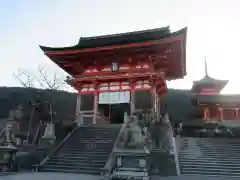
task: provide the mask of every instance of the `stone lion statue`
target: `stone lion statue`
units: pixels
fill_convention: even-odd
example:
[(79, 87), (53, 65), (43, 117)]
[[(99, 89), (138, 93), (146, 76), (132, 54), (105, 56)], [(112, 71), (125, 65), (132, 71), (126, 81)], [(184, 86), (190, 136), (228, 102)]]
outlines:
[(153, 142), (153, 145), (158, 148), (162, 148), (166, 151), (167, 151), (171, 152), (173, 147), (173, 132), (169, 118), (169, 117), (168, 113), (165, 113), (161, 118), (157, 119), (154, 120), (152, 126), (151, 130), (151, 134)]
[(145, 139), (143, 134), (143, 130), (141, 126), (139, 125), (139, 121), (136, 116), (131, 116), (128, 121), (126, 125), (126, 128), (122, 135), (121, 140), (122, 141), (120, 141), (123, 148), (135, 148), (133, 149), (139, 148), (143, 148), (145, 144), (144, 139)]

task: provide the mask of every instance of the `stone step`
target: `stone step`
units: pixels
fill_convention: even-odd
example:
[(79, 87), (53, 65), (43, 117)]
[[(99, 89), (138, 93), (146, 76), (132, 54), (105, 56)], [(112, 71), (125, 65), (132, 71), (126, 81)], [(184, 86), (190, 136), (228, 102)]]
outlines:
[(102, 154), (104, 153), (100, 154), (98, 153), (97, 155), (96, 152), (92, 151), (87, 152), (89, 153), (85, 152), (87, 153), (78, 153), (80, 154), (74, 153), (76, 154), (68, 153), (58, 153), (57, 156), (60, 157), (65, 157), (63, 156), (67, 157), (71, 156), (70, 157), (72, 156), (77, 157), (75, 156), (81, 157), (79, 156), (89, 157), (91, 157), (89, 156), (97, 158), (101, 157), (105, 157), (107, 156), (108, 158), (109, 154), (110, 153), (106, 153)]
[[(69, 148), (74, 149), (78, 149), (80, 151), (84, 150), (83, 151), (89, 150), (90, 151), (96, 149), (100, 150), (98, 151), (103, 150), (101, 151), (106, 150), (110, 150), (111, 152), (113, 145), (108, 145), (106, 146), (102, 145), (104, 146), (99, 145), (93, 146), (95, 145), (83, 145), (79, 146), (75, 145), (76, 146), (69, 146)], [(67, 147), (64, 148), (67, 149)]]
[(223, 150), (222, 151), (224, 150), (225, 151), (238, 151), (240, 148), (240, 147), (235, 148), (228, 146), (230, 147), (222, 148), (217, 148), (213, 146), (207, 148), (198, 146), (194, 146), (196, 147), (184, 147), (179, 149), (182, 151), (189, 149), (200, 149), (204, 151), (208, 151), (213, 152), (213, 150), (219, 151)]
[[(214, 150), (211, 152), (201, 151), (203, 150), (197, 151), (199, 150), (193, 151), (189, 151), (188, 150), (180, 152), (181, 155), (196, 155), (200, 153), (201, 154), (207, 156), (213, 156), (224, 155), (222, 156), (226, 155), (231, 156), (238, 157), (240, 156), (240, 152), (235, 151), (234, 152), (228, 151), (214, 151)], [(240, 151), (240, 149), (238, 150)]]
[(81, 166), (88, 167), (92, 167), (103, 168), (105, 164), (105, 160), (104, 162), (84, 162), (74, 161), (76, 162), (69, 161), (71, 162), (63, 161), (64, 162), (58, 161), (60, 162), (52, 161), (48, 161), (50, 162), (46, 163), (46, 165), (59, 166), (76, 166), (83, 167)]
[(45, 172), (55, 172), (70, 173), (74, 173), (87, 174), (96, 175), (100, 175), (101, 171), (101, 170), (85, 169), (68, 169), (70, 168), (65, 169), (61, 169), (54, 167), (44, 167), (41, 169)]
[(185, 158), (180, 158), (179, 161), (181, 164), (192, 164), (190, 163), (199, 164), (216, 164), (218, 163), (222, 165), (222, 164), (229, 165), (229, 166), (232, 165), (240, 165), (240, 161), (236, 159), (236, 160), (229, 159), (231, 160), (225, 159), (227, 160), (221, 159), (219, 159), (215, 160), (217, 159), (207, 158), (196, 159), (192, 158), (193, 159)]
[(209, 149), (213, 149), (213, 148), (217, 150), (218, 149), (226, 149), (226, 150), (230, 148), (234, 150), (235, 149), (239, 149), (240, 147), (240, 146), (236, 146), (238, 145), (234, 146), (229, 145), (221, 146), (217, 146), (213, 144), (209, 145), (204, 145), (206, 146), (202, 145), (195, 144), (191, 145), (181, 146), (180, 150), (181, 149), (183, 149), (188, 148), (194, 146), (198, 147), (199, 148), (209, 150)]
[(85, 135), (90, 136), (94, 135), (107, 136), (116, 134), (118, 133), (116, 132), (120, 130), (81, 130), (77, 132), (79, 135)]
[(97, 174), (99, 175), (101, 171), (108, 159), (113, 147), (116, 138), (119, 132), (120, 128), (100, 128), (96, 126), (87, 127), (80, 127), (68, 140), (39, 170), (50, 172), (68, 172), (72, 173), (93, 174)]
[(121, 128), (81, 128), (80, 127), (79, 132), (91, 132), (92, 133), (103, 132), (107, 133), (105, 132), (110, 132), (114, 133)]
[(83, 136), (84, 137), (79, 137), (79, 139), (84, 140), (105, 140), (106, 138), (106, 140), (110, 139), (111, 140), (115, 139), (115, 135), (107, 137), (97, 137), (99, 136), (95, 137), (97, 136), (93, 137)]
[(239, 158), (228, 156), (230, 157), (225, 156), (227, 157), (222, 156), (224, 157), (218, 156), (213, 157), (215, 156), (206, 156), (202, 155), (204, 156), (198, 155), (194, 155), (194, 154), (192, 155), (186, 155), (188, 156), (184, 155), (185, 156), (180, 155), (179, 158), (181, 160), (195, 159), (196, 161), (201, 158), (203, 160), (210, 160), (208, 161), (216, 159), (224, 161), (229, 161), (238, 160)]
[[(65, 153), (75, 155), (84, 155), (89, 153), (90, 154), (94, 153), (95, 155), (96, 153), (96, 152), (94, 149), (93, 151), (87, 150), (82, 151), (84, 150), (77, 150), (73, 151), (61, 149), (57, 152), (60, 154)], [(105, 151), (107, 150), (103, 150), (101, 151), (97, 151), (97, 154), (104, 154), (109, 153)]]
[(69, 147), (70, 150), (72, 147), (78, 147), (79, 148), (87, 146), (85, 145), (90, 145), (95, 144), (99, 147), (105, 147), (103, 148), (108, 147), (109, 147), (113, 145), (113, 143), (98, 143), (92, 142), (94, 143), (88, 142), (90, 143), (83, 143), (85, 142), (81, 143), (69, 144), (67, 146), (65, 143), (64, 147)]
[(105, 139), (99, 140), (94, 139), (90, 140), (76, 140), (76, 144), (87, 144), (91, 143), (100, 144), (105, 144), (114, 143), (115, 142), (115, 138), (113, 139), (107, 139), (103, 140)]
[(70, 158), (58, 159), (54, 158), (52, 159), (48, 162), (54, 163), (63, 162), (74, 163), (78, 162), (87, 163), (91, 163), (95, 164), (96, 162), (96, 164), (101, 163), (105, 163), (107, 159), (102, 160), (100, 159), (79, 159), (81, 160), (74, 158)]
[(202, 163), (196, 162), (198, 163), (194, 164), (194, 166), (191, 164), (183, 163), (181, 164), (181, 168), (189, 168), (193, 169), (191, 168), (203, 169), (207, 168), (210, 169), (214, 168), (221, 169), (223, 168), (229, 170), (238, 170), (239, 172), (240, 168), (239, 166), (235, 166), (238, 164), (218, 164), (214, 163), (216, 164), (212, 163)]
[[(67, 148), (62, 148), (57, 152), (61, 151), (76, 152), (82, 151), (83, 152), (87, 152), (91, 150), (87, 149), (83, 149), (75, 148), (71, 149), (73, 148), (69, 149), (66, 147)], [(105, 152), (106, 152), (106, 149), (94, 149), (94, 152), (98, 153)]]
[(59, 164), (49, 165), (50, 164), (46, 164), (43, 166), (45, 170), (45, 168), (51, 168), (53, 167), (58, 169), (62, 169), (66, 170), (64, 169), (80, 170), (85, 170), (90, 169), (96, 171), (98, 171), (102, 168), (100, 167), (83, 166), (80, 166), (82, 167), (73, 165), (61, 164), (63, 165)]
[(181, 169), (181, 174), (185, 175), (186, 174), (202, 175), (222, 175), (235, 176), (239, 176), (240, 178), (240, 171), (229, 171), (215, 170), (209, 169), (207, 170), (203, 169), (205, 170), (199, 169), (183, 169), (179, 168)]
[(181, 145), (179, 157), (179, 162), (181, 174), (186, 175), (216, 175), (214, 176), (220, 175), (233, 176), (240, 177), (240, 140), (225, 139), (221, 138), (217, 139), (211, 138), (185, 138), (181, 140)]
[(221, 144), (212, 142), (211, 143), (209, 142), (200, 143), (198, 142), (187, 142), (183, 143), (179, 143), (183, 146), (188, 146), (193, 144), (196, 145), (203, 147), (211, 147), (211, 146), (223, 148), (221, 147), (229, 147), (227, 146), (234, 147), (239, 147), (240, 143), (240, 142), (236, 143), (232, 144), (234, 143), (230, 143), (226, 142)]
[(94, 157), (92, 156), (87, 157), (89, 156), (61, 156), (55, 155), (51, 157), (53, 158), (51, 159), (75, 159), (73, 158), (81, 160), (80, 159), (82, 160), (83, 159), (89, 159), (90, 160), (98, 158), (98, 160), (107, 160), (108, 158), (108, 156), (101, 156), (103, 157), (100, 156), (96, 157), (95, 155)]
[(110, 145), (106, 147), (107, 146), (103, 147), (96, 146), (92, 145), (94, 146), (88, 145), (79, 146), (75, 145), (71, 145), (73, 146), (67, 146), (69, 147), (65, 146), (60, 149), (68, 150), (69, 148), (71, 152), (71, 150), (85, 151), (88, 151), (92, 149), (94, 149), (94, 151), (103, 151), (107, 149), (111, 149), (113, 145)]

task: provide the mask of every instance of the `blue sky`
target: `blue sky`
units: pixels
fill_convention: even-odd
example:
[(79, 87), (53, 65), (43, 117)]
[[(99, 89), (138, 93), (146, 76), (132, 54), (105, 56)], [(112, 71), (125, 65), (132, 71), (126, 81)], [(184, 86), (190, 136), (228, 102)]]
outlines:
[(240, 24), (238, 20), (240, 16), (240, 2), (236, 0), (221, 1), (213, 0), (146, 0), (103, 0), (99, 1), (95, 0), (43, 0), (39, 1), (31, 0), (0, 0), (0, 60), (1, 64), (0, 69), (0, 86), (19, 86), (13, 75), (20, 68), (26, 69), (35, 74), (39, 65), (49, 68), (49, 73), (56, 72), (62, 75), (66, 75), (46, 57), (42, 53), (38, 46), (39, 44), (49, 46), (68, 46), (76, 44), (80, 36), (93, 36), (97, 35), (155, 28), (167, 25), (171, 26), (172, 30), (177, 30), (188, 25), (187, 54), (187, 69), (188, 75), (182, 80), (173, 81), (169, 83), (169, 87), (180, 88), (186, 89), (191, 87), (193, 81), (201, 78), (204, 74), (204, 55), (208, 56), (207, 57), (209, 73), (212, 77), (222, 79), (230, 79), (229, 85), (224, 89), (223, 93), (240, 93), (240, 87), (238, 77), (238, 73), (240, 70), (240, 56), (239, 51), (240, 33)]

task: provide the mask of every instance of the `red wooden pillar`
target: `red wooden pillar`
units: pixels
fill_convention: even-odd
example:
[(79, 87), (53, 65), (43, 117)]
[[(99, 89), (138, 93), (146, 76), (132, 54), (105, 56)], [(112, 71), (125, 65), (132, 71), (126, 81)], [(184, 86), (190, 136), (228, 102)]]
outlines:
[(131, 90), (130, 99), (130, 110), (132, 116), (135, 111), (135, 92), (133, 88), (131, 88), (130, 92)]
[(77, 94), (76, 107), (76, 115), (77, 117), (80, 112), (81, 100), (81, 94), (79, 93)]
[(154, 86), (152, 86), (152, 97), (153, 107), (152, 108), (154, 113), (158, 112), (157, 111), (157, 104), (156, 91), (156, 87)]
[(97, 122), (98, 109), (99, 99), (99, 88), (97, 83), (95, 83), (94, 89), (95, 87), (94, 100), (94, 111), (93, 120), (93, 124), (96, 124)]
[(157, 91), (156, 94), (155, 98), (156, 100), (155, 99), (156, 105), (156, 115), (158, 119), (160, 116), (160, 105), (159, 94)]
[(210, 116), (209, 109), (208, 108), (204, 108), (204, 120), (209, 120)]
[(148, 80), (150, 81), (151, 91), (150, 89), (151, 93), (152, 105), (152, 110), (157, 116), (156, 112), (157, 114), (157, 107), (158, 109), (157, 104), (157, 96), (156, 98), (157, 94), (156, 87), (154, 81), (152, 80)]
[(133, 115), (135, 111), (135, 81), (131, 79), (129, 79), (130, 94), (130, 114)]
[(222, 108), (218, 108), (219, 112), (220, 120), (223, 120), (223, 109)]
[(81, 93), (82, 87), (80, 86), (78, 90), (76, 102), (76, 120), (78, 123), (78, 125), (83, 124), (81, 114)]
[(239, 115), (239, 108), (236, 108), (235, 111), (235, 118), (238, 119)]

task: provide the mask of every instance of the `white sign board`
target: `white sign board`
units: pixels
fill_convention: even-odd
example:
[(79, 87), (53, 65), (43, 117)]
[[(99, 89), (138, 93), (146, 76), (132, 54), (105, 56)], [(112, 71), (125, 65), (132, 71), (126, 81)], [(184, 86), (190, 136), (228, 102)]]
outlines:
[(112, 104), (129, 103), (130, 101), (130, 91), (125, 91), (123, 92), (110, 92), (100, 93), (99, 96), (99, 104)]

